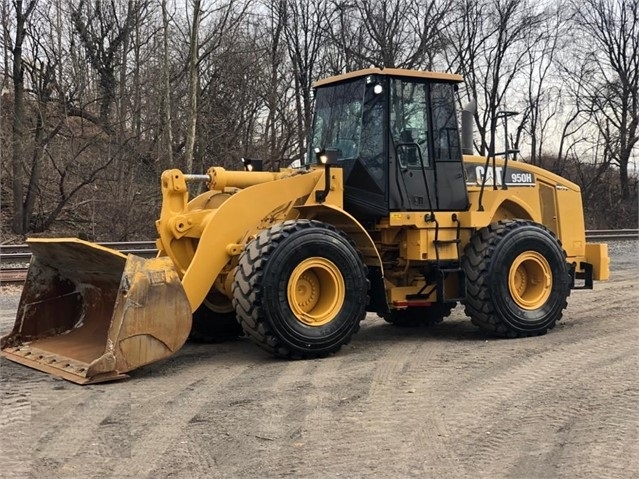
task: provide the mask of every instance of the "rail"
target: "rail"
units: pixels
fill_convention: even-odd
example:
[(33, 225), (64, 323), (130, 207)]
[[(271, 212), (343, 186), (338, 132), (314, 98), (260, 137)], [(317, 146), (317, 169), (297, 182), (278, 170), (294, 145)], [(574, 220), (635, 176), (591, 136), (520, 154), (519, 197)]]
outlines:
[(639, 229), (622, 229), (618, 230), (586, 230), (586, 237), (587, 241), (600, 240), (612, 241), (627, 240), (635, 240), (639, 239)]

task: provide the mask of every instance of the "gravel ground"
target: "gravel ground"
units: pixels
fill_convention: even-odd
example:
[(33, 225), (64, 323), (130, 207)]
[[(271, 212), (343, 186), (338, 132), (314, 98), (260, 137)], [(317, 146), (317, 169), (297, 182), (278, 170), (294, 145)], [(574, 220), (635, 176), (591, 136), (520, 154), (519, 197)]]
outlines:
[[(400, 329), (370, 315), (353, 341), (333, 357), (311, 361), (278, 361), (243, 340), (214, 345), (188, 344), (171, 359), (139, 369), (126, 381), (82, 387), (0, 359), (1, 400), (0, 407), (0, 477), (32, 478), (164, 478), (306, 477), (569, 478), (639, 478), (639, 342), (637, 274), (639, 270), (639, 242), (611, 242), (612, 276), (609, 282), (596, 283), (594, 291), (572, 291), (564, 317), (553, 331), (542, 337), (513, 340), (492, 339), (477, 331), (464, 316), (461, 307), (436, 328)], [(0, 331), (7, 331), (13, 323), (20, 290), (3, 288), (0, 295)]]

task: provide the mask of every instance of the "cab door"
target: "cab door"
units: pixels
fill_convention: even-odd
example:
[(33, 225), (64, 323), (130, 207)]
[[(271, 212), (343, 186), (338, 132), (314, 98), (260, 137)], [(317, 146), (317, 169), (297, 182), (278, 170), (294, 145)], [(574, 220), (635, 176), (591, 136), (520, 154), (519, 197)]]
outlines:
[(467, 193), (463, 175), (462, 159), (454, 108), (453, 83), (438, 83), (414, 79), (392, 78), (390, 87), (389, 104), (389, 157), (391, 194), (390, 199), (390, 208), (397, 211), (460, 210), (468, 209)]

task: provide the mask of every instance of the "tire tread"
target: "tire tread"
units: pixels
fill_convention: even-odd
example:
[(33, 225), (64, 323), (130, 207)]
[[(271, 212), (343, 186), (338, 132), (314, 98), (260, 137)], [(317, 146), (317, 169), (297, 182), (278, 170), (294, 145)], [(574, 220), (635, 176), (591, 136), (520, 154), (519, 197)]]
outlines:
[[(565, 299), (557, 318), (545, 327), (538, 330), (524, 331), (515, 329), (505, 322), (497, 312), (490, 297), (489, 284), (487, 284), (489, 266), (496, 246), (509, 233), (522, 226), (531, 225), (543, 230), (552, 236), (557, 242), (565, 258), (566, 254), (554, 233), (544, 226), (529, 220), (501, 220), (478, 230), (473, 236), (465, 248), (462, 260), (462, 266), (466, 275), (466, 298), (464, 302), (465, 312), (473, 324), (483, 330), (498, 336), (511, 338), (541, 335), (554, 328), (556, 322), (560, 320), (567, 303)], [(571, 293), (569, 287), (566, 297)]]
[(309, 349), (300, 351), (287, 346), (270, 327), (265, 317), (261, 302), (261, 286), (264, 274), (264, 268), (270, 257), (284, 239), (299, 231), (312, 228), (322, 228), (338, 234), (348, 241), (357, 255), (363, 270), (364, 277), (366, 277), (366, 267), (363, 263), (362, 255), (346, 234), (329, 224), (311, 220), (302, 219), (285, 221), (262, 231), (248, 245), (240, 257), (233, 286), (233, 302), (240, 325), (251, 341), (261, 348), (277, 357), (291, 359), (302, 359), (324, 357), (337, 352), (343, 345), (348, 343), (352, 337), (359, 329), (361, 320), (365, 318), (365, 310), (357, 319), (355, 325), (341, 342), (317, 351)]

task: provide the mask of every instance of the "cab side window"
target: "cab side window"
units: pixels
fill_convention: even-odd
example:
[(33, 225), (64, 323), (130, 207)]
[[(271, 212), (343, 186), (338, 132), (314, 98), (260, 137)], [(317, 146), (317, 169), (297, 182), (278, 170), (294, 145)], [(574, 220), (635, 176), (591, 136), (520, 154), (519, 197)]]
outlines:
[(433, 143), (435, 156), (438, 160), (449, 161), (460, 161), (461, 157), (461, 151), (457, 120), (455, 110), (453, 85), (443, 83), (431, 84), (431, 100), (433, 131)]
[(429, 126), (428, 115), (428, 91), (427, 84), (404, 81), (400, 79), (393, 79), (391, 83), (390, 122), (391, 135), (396, 156), (402, 168), (417, 168), (426, 167), (430, 165), (428, 137)]

